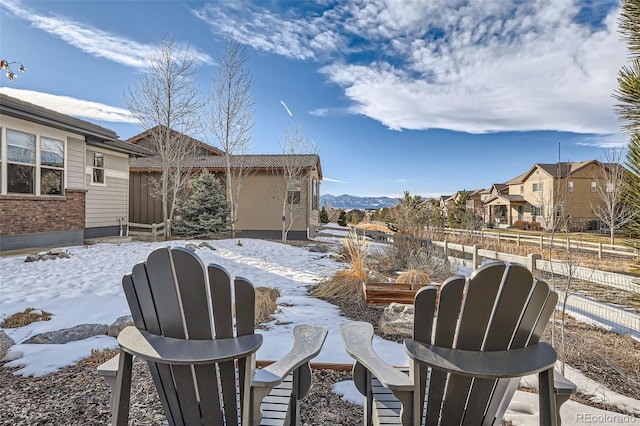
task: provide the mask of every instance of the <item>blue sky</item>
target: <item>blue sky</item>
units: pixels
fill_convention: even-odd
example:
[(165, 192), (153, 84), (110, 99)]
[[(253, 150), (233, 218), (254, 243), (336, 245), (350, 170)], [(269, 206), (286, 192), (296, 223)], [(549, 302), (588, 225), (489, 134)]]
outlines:
[[(623, 147), (626, 143), (613, 110), (617, 71), (626, 61), (626, 52), (617, 30), (618, 2), (603, 0), (467, 0), (401, 0), (233, 1), (197, 2), (157, 1), (32, 1), (0, 0), (0, 57), (24, 64), (28, 71), (12, 82), (0, 78), (0, 91), (113, 129), (125, 140), (141, 131), (124, 106), (124, 93), (146, 69), (146, 60), (169, 31), (199, 58), (196, 83), (204, 95), (208, 90), (225, 37), (234, 37), (247, 46), (255, 100), (254, 153), (277, 153), (286, 124), (303, 125), (306, 137), (314, 142), (321, 157), (324, 176), (321, 193), (367, 196), (400, 196), (404, 190), (427, 196), (452, 193), (457, 190), (484, 188), (517, 176), (536, 162), (557, 162), (559, 144), (561, 161), (600, 159), (606, 147)], [(290, 118), (281, 101), (294, 113)]]

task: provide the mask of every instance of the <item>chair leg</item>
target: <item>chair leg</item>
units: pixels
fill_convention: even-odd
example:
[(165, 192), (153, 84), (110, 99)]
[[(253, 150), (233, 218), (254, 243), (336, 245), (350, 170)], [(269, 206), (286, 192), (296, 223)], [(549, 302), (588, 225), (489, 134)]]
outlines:
[(553, 389), (554, 377), (553, 368), (548, 369), (539, 373), (539, 421), (541, 426), (557, 426), (557, 422), (559, 415), (556, 405), (556, 400)]
[(352, 378), (357, 389), (364, 397), (364, 414), (363, 418), (364, 422), (364, 426), (372, 426), (373, 410), (373, 401), (372, 378), (371, 372), (366, 369), (362, 364), (356, 362), (352, 371)]
[(131, 354), (121, 351), (119, 360), (118, 373), (116, 383), (114, 399), (113, 416), (112, 425), (117, 426), (125, 426), (128, 424), (128, 420), (130, 401), (133, 356)]
[(570, 394), (556, 394), (555, 398), (556, 402), (557, 418), (557, 426), (561, 426), (561, 422), (560, 409), (563, 404), (570, 398)]

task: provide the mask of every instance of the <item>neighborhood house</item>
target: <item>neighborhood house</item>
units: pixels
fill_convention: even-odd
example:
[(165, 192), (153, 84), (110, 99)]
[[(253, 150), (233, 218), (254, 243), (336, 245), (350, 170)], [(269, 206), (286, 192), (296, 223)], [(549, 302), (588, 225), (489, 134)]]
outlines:
[[(245, 171), (247, 180), (241, 188), (235, 229), (237, 237), (264, 238), (280, 239), (282, 230), (283, 203), (286, 195), (287, 212), (293, 212), (294, 220), (288, 235), (289, 239), (307, 239), (319, 225), (319, 195), (322, 172), (320, 158), (317, 154), (279, 155), (241, 155), (231, 156), (231, 169), (241, 168)], [(155, 154), (145, 157), (131, 158), (129, 162), (130, 180), (129, 223), (148, 224), (163, 223), (161, 200), (154, 195), (154, 183), (161, 175), (161, 160), (159, 155)], [(185, 138), (196, 146), (196, 155), (182, 165), (195, 175), (203, 171), (211, 172), (224, 183), (226, 166), (222, 151), (190, 137)], [(130, 143), (154, 150), (150, 134), (157, 129), (152, 129), (128, 139)], [(287, 170), (296, 169), (295, 177), (286, 182)]]
[(550, 164), (535, 164), (527, 171), (503, 184), (494, 184), (488, 192), (483, 194), (484, 212), (484, 221), (499, 226), (514, 226), (515, 221), (533, 222), (539, 224), (542, 229), (551, 229), (555, 215), (562, 215), (567, 218), (571, 230), (594, 230), (598, 219), (592, 207), (602, 202), (597, 189), (607, 182), (606, 175), (614, 165), (591, 160), (579, 162), (562, 162)]
[(116, 132), (0, 93), (0, 251), (12, 250), (24, 248), (82, 244), (85, 238), (119, 235), (128, 218), (129, 156), (148, 155), (147, 149), (118, 140)]

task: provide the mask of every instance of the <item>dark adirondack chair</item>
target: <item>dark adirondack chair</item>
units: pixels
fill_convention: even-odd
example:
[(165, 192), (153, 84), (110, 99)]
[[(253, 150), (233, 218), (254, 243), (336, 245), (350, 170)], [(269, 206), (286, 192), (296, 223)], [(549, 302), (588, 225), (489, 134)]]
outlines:
[(522, 376), (538, 373), (540, 424), (546, 426), (559, 424), (559, 407), (575, 390), (575, 385), (558, 375), (554, 380), (555, 351), (549, 344), (538, 342), (559, 298), (544, 281), (533, 278), (529, 270), (521, 265), (497, 262), (482, 266), (468, 279), (458, 276), (447, 279), (439, 289), (435, 286), (424, 287), (416, 295), (413, 339), (406, 339), (404, 345), (410, 360), (409, 371), (402, 371), (385, 363), (372, 349), (373, 326), (362, 322), (344, 322), (339, 326), (347, 352), (356, 360), (353, 371), (353, 378), (357, 388), (365, 397), (365, 425), (401, 424), (406, 425), (499, 425)]
[(236, 278), (233, 284), (226, 270), (217, 264), (206, 267), (193, 252), (180, 248), (161, 248), (152, 252), (145, 263), (138, 264), (123, 279), (123, 286), (135, 325), (125, 328), (119, 335), (120, 355), (99, 367), (99, 372), (114, 386), (112, 398), (113, 425), (126, 425), (128, 417), (133, 356), (146, 359), (169, 425), (294, 425), (298, 423), (299, 413), (298, 400), (306, 394), (311, 384), (310, 360), (319, 353), (327, 333), (325, 326), (297, 325), (293, 331), (294, 342), (291, 351), (280, 360), (262, 369), (256, 369), (255, 354), (262, 343), (262, 336), (254, 333), (255, 294), (253, 285), (246, 279)]

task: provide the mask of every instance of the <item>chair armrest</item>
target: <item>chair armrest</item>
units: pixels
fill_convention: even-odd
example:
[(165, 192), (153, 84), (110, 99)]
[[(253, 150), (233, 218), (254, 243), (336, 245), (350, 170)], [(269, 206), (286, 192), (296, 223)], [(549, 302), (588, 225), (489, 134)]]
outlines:
[(346, 352), (375, 376), (383, 386), (392, 390), (401, 391), (407, 390), (412, 391), (414, 387), (412, 379), (406, 374), (402, 372), (385, 362), (374, 350), (372, 346), (372, 342), (374, 333), (373, 326), (365, 322), (348, 321), (340, 323), (340, 331)]
[(228, 361), (255, 353), (262, 344), (262, 335), (254, 334), (231, 338), (206, 340), (180, 339), (155, 335), (138, 329), (133, 326), (127, 326), (119, 335), (117, 340), (122, 350), (126, 352), (146, 360), (166, 364), (189, 365), (207, 364)]
[(446, 348), (420, 343), (407, 338), (404, 343), (407, 354), (413, 359), (419, 362), (430, 366), (438, 370), (465, 376), (491, 379), (502, 378), (513, 378), (541, 372), (554, 367), (557, 356), (554, 349), (546, 343), (539, 343), (520, 349), (497, 351), (470, 351)]
[(577, 390), (577, 386), (572, 382), (561, 374), (558, 370), (554, 370), (554, 393), (558, 395), (568, 395), (575, 394)]
[(266, 367), (256, 371), (252, 380), (252, 386), (257, 387), (273, 387), (279, 384), (293, 371), (319, 354), (328, 332), (327, 327), (303, 324), (294, 326), (293, 333), (293, 337), (294, 341), (292, 349), (280, 360)]
[(113, 377), (117, 376), (117, 372), (119, 363), (119, 354), (115, 355), (115, 356), (101, 364), (97, 367), (97, 371), (98, 375), (103, 376), (109, 377), (113, 376)]

